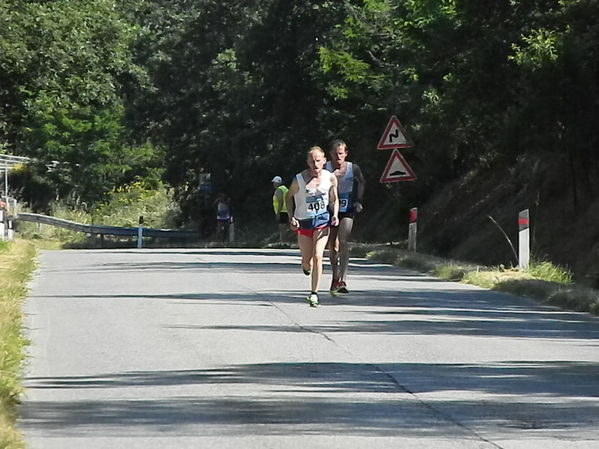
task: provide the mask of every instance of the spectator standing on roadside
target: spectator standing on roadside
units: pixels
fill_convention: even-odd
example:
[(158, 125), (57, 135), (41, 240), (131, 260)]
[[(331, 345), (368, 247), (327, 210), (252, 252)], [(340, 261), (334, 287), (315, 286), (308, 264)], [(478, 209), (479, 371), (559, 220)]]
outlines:
[(347, 161), (348, 152), (346, 142), (337, 138), (330, 143), (329, 150), (330, 161), (326, 162), (325, 169), (333, 173), (338, 181), (339, 201), (339, 221), (338, 226), (331, 226), (328, 244), (331, 267), (333, 272), (332, 281), (330, 289), (331, 294), (348, 293), (346, 281), (349, 259), (349, 241), (353, 226), (355, 215), (361, 212), (363, 208), (362, 203), (365, 187), (365, 180), (361, 170), (357, 164)]
[(272, 180), (274, 189), (273, 198), (273, 207), (279, 230), (279, 243), (282, 243), (286, 240), (285, 235), (287, 231), (289, 223), (289, 219), (287, 211), (286, 199), (288, 188), (284, 185), (281, 176), (275, 176)]
[(217, 197), (215, 202), (216, 212), (216, 218), (217, 224), (216, 231), (217, 235), (221, 238), (223, 243), (227, 242), (227, 238), (229, 235), (229, 228), (233, 220), (231, 205), (229, 197), (225, 193), (220, 193)]

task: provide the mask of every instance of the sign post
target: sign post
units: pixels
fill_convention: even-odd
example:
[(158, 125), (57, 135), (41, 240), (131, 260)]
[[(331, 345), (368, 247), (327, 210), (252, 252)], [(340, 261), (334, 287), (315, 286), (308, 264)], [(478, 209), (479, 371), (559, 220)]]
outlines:
[(525, 270), (529, 268), (530, 250), (529, 220), (529, 211), (530, 210), (526, 209), (519, 212), (518, 218), (519, 232), (519, 270)]
[[(416, 180), (416, 175), (398, 150), (400, 148), (409, 148), (413, 146), (406, 137), (403, 127), (395, 115), (392, 115), (377, 146), (377, 150), (393, 150), (380, 179), (380, 183), (391, 183)], [(416, 219), (417, 209), (413, 208), (410, 212), (410, 218), (408, 242), (408, 249), (415, 252), (416, 250)]]
[(417, 244), (417, 213), (418, 209), (415, 207), (410, 209), (410, 220), (409, 224), (408, 245), (408, 251), (416, 252)]

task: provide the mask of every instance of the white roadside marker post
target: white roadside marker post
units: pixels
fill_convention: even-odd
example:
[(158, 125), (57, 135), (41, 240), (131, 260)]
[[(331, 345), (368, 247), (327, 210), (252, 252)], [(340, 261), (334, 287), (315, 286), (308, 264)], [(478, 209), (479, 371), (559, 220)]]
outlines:
[(410, 209), (409, 235), (408, 236), (408, 251), (416, 252), (417, 244), (417, 212), (418, 208), (415, 207)]
[(8, 241), (13, 241), (14, 239), (14, 235), (13, 222), (10, 218), (8, 221), (7, 236)]
[(529, 268), (530, 252), (530, 244), (529, 221), (529, 209), (524, 210), (519, 212), (518, 218), (519, 232), (519, 270), (525, 270)]

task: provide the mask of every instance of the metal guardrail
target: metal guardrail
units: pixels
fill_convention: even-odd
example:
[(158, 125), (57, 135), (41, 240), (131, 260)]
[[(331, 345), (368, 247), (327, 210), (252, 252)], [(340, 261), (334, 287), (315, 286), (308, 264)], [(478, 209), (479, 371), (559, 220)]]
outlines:
[[(105, 235), (138, 237), (139, 227), (121, 227), (101, 225), (88, 225), (44, 215), (31, 213), (20, 213), (15, 217), (15, 221), (32, 222), (63, 228), (71, 231), (88, 233), (89, 234)], [(148, 237), (186, 239), (199, 239), (200, 235), (198, 232), (172, 229), (164, 229), (142, 228), (143, 236)]]

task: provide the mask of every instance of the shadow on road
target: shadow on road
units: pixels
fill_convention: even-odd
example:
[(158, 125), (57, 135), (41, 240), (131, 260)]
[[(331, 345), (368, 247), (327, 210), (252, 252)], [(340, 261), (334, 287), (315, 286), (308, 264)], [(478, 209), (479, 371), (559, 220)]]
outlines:
[[(171, 387), (179, 389), (185, 385), (253, 384), (252, 391), (261, 390), (261, 395), (180, 397), (174, 399), (132, 400), (123, 399), (64, 402), (41, 402), (27, 403), (23, 411), (24, 423), (56, 430), (92, 426), (128, 427), (138, 425), (157, 427), (193, 424), (244, 425), (243, 432), (252, 434), (305, 432), (392, 435), (431, 435), (448, 436), (463, 429), (457, 428), (448, 416), (460, 416), (462, 425), (480, 430), (498, 427), (525, 429), (561, 429), (575, 426), (578, 432), (596, 427), (599, 420), (599, 403), (587, 399), (598, 397), (591, 380), (599, 370), (597, 364), (558, 362), (547, 361), (530, 363), (521, 362), (471, 365), (453, 364), (382, 364), (378, 365), (347, 363), (278, 363), (241, 365), (205, 370), (131, 372), (105, 375), (44, 378), (31, 378), (32, 388), (49, 389), (114, 389), (136, 387)], [(462, 398), (426, 401), (426, 406), (408, 393), (422, 393), (418, 385), (439, 391), (469, 390), (496, 394), (496, 399), (479, 401)], [(568, 396), (575, 393), (577, 398), (538, 405), (548, 396)], [(505, 396), (514, 394), (519, 396), (518, 400)]]
[[(176, 427), (181, 434), (208, 434), (222, 431), (222, 426), (230, 426), (230, 434), (323, 434), (431, 436), (446, 438), (473, 428), (478, 432), (497, 430), (559, 430), (572, 427), (579, 435), (599, 427), (599, 406), (597, 386), (598, 362), (541, 360), (482, 363), (320, 363), (312, 362), (241, 364), (212, 369), (119, 372), (90, 376), (28, 377), (26, 381), (30, 390), (84, 390), (97, 396), (97, 390), (114, 390), (95, 400), (25, 402), (21, 412), (24, 425), (58, 432), (109, 427), (117, 434), (132, 426), (146, 426), (161, 432)], [(389, 289), (355, 290), (349, 295), (333, 297), (322, 295), (322, 308), (309, 312), (321, 314), (308, 324), (238, 324), (232, 315), (231, 323), (199, 325), (191, 319), (162, 325), (183, 332), (225, 331), (252, 332), (288, 333), (309, 332), (327, 335), (332, 342), (339, 334), (475, 336), (530, 339), (576, 340), (579, 345), (599, 345), (599, 320), (580, 314), (564, 312), (508, 295), (467, 288), (432, 289), (436, 279), (360, 260), (351, 273), (358, 286), (360, 277), (377, 276)], [(104, 294), (60, 296), (82, 300), (117, 299), (136, 301), (173, 301), (199, 307), (206, 304), (281, 307), (303, 301), (299, 292), (273, 288), (260, 291), (209, 293)], [(196, 270), (295, 273), (300, 277), (299, 262), (273, 256), (272, 262), (209, 263), (198, 260), (126, 264), (112, 263), (95, 268), (80, 266), (80, 270), (102, 273), (127, 271)], [(114, 391), (149, 387), (165, 387), (163, 398), (129, 400)], [(327, 319), (327, 310), (343, 309), (343, 318)], [(195, 395), (189, 395), (185, 387), (194, 387)], [(430, 393), (447, 396), (425, 398)], [(533, 432), (519, 438), (537, 437)], [(472, 399), (482, 394), (485, 399)]]
[[(322, 333), (350, 332), (355, 333), (411, 335), (473, 335), (495, 337), (503, 337), (583, 340), (591, 344), (599, 345), (599, 320), (584, 313), (565, 312), (554, 308), (537, 305), (530, 301), (505, 294), (478, 290), (379, 290), (371, 291), (357, 290), (348, 295), (333, 297), (326, 293), (321, 294), (321, 308), (334, 307), (347, 309), (346, 319), (333, 321), (325, 324), (313, 324), (308, 327), (311, 331)], [(151, 300), (238, 306), (257, 306), (264, 307), (280, 304), (304, 303), (303, 292), (287, 290), (267, 290), (258, 292), (246, 291), (219, 293), (119, 294), (48, 295), (43, 298), (75, 298), (83, 300), (116, 299), (145, 301)], [(303, 328), (291, 324), (287, 326), (253, 325), (240, 325), (232, 321), (231, 326), (196, 326), (192, 324), (180, 323), (179, 328), (198, 329), (228, 329), (283, 332), (305, 332)]]

